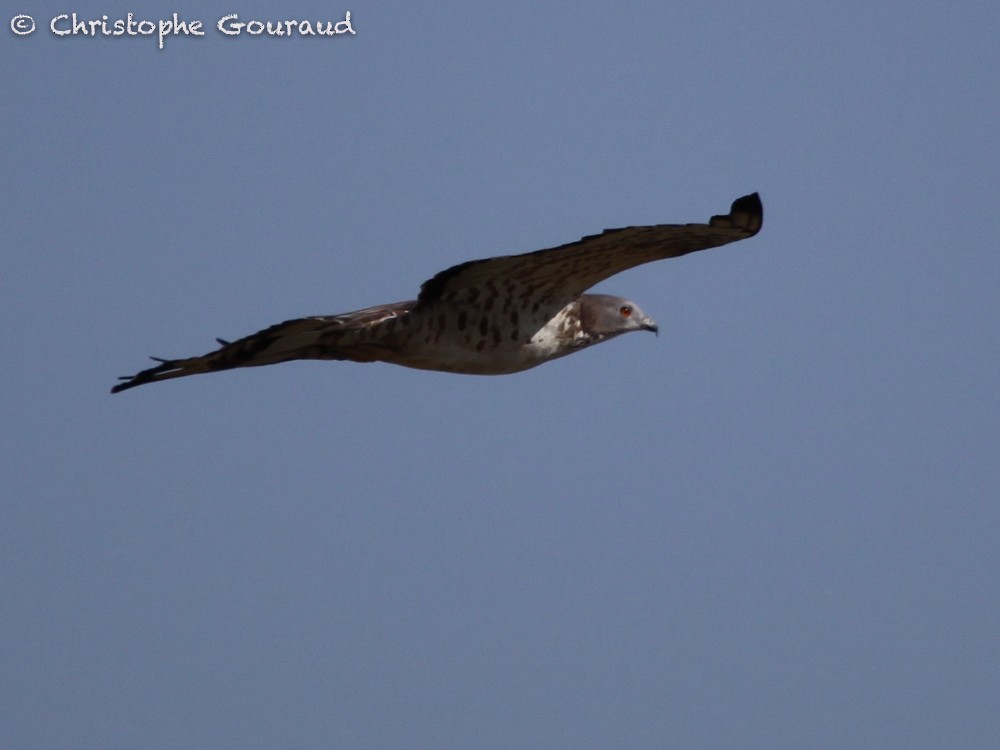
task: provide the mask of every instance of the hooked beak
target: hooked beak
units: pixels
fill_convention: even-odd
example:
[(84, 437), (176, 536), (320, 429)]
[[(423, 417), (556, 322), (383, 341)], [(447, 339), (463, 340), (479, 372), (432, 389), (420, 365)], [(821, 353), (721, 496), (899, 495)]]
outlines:
[(646, 331), (650, 331), (658, 336), (658, 326), (654, 320), (647, 318), (643, 320), (641, 325), (641, 329)]

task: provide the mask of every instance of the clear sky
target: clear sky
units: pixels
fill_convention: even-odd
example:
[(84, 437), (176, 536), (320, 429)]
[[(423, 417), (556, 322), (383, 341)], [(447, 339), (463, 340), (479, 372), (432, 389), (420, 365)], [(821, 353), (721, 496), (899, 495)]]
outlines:
[[(1000, 7), (994, 2), (693, 3), (379, 2), (240, 3), (6, 3), (2, 20), (2, 195), (0, 509), (0, 729), (8, 748), (995, 748), (1000, 746), (1000, 146)], [(703, 221), (755, 189), (765, 202), (764, 231), (747, 242), (629, 271), (598, 287), (634, 299), (661, 324), (660, 336), (631, 335), (522, 374), (490, 378), (427, 373), (379, 364), (298, 363), (189, 378), (109, 395), (114, 379), (147, 366), (146, 355), (189, 356), (284, 319), (412, 298), (421, 282), (455, 262), (558, 245), (612, 226)], [(131, 10), (138, 18), (202, 20), (205, 36), (115, 37), (54, 36), (47, 24), (60, 12), (113, 21)], [(349, 9), (356, 34), (330, 38), (228, 37), (214, 29), (219, 17), (341, 20)], [(9, 23), (20, 12), (35, 17), (36, 33), (17, 37)]]

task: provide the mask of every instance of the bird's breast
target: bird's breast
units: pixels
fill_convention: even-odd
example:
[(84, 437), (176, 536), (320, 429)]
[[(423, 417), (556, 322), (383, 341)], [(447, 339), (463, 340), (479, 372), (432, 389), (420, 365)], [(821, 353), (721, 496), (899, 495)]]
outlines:
[(580, 348), (582, 339), (578, 312), (575, 302), (546, 319), (529, 311), (486, 311), (468, 306), (415, 313), (386, 324), (386, 331), (372, 333), (384, 344), (381, 360), (408, 367), (468, 374), (506, 374), (526, 370)]

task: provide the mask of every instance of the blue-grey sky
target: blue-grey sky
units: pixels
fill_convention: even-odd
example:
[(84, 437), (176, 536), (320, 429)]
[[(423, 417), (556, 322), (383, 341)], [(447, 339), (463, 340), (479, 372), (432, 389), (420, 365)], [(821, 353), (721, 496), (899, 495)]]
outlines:
[[(246, 3), (6, 4), (0, 40), (2, 115), (2, 334), (0, 722), (6, 748), (996, 748), (1000, 742), (1000, 188), (1000, 10), (994, 2), (535, 3), (379, 2)], [(614, 226), (705, 220), (754, 189), (765, 201), (765, 229), (750, 241), (626, 272), (598, 289), (631, 297), (662, 324), (660, 337), (631, 335), (519, 375), (482, 379), (349, 363), (296, 363), (177, 380), (109, 396), (115, 378), (147, 366), (146, 355), (189, 356), (281, 320), (412, 298), (422, 280), (459, 261), (556, 245)], [(96, 38), (52, 35), (47, 22), (60, 13), (115, 20), (131, 10), (138, 18), (203, 20), (205, 36)], [(332, 38), (225, 37), (214, 28), (219, 17), (340, 19), (350, 9), (355, 34)], [(15, 36), (9, 20), (21, 12), (37, 19), (33, 36)]]

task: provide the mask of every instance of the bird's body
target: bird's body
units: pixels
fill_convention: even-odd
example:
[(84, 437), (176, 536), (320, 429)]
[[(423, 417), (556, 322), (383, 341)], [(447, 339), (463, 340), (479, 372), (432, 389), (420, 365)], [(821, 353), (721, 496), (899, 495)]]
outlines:
[(529, 369), (557, 357), (566, 355), (604, 339), (605, 335), (584, 329), (582, 311), (601, 305), (629, 306), (629, 316), (634, 316), (636, 329), (656, 330), (655, 325), (632, 302), (603, 295), (583, 295), (554, 313), (542, 306), (537, 313), (503, 312), (503, 306), (493, 315), (461, 310), (452, 320), (413, 315), (417, 302), (401, 303), (395, 310), (410, 306), (407, 312), (394, 314), (354, 335), (342, 334), (338, 349), (353, 347), (357, 359), (369, 352), (375, 360), (414, 368), (466, 374), (490, 375), (509, 374)]
[(258, 366), (300, 359), (380, 361), (412, 368), (470, 374), (508, 374), (524, 370), (634, 330), (657, 331), (656, 325), (632, 300), (583, 292), (609, 276), (642, 263), (677, 256), (751, 237), (760, 230), (763, 209), (756, 193), (734, 201), (730, 214), (713, 217), (708, 224), (660, 225), (609, 230), (557, 248), (463, 263), (441, 272), (423, 284), (417, 300), (377, 306), (339, 315), (309, 317), (287, 321), (233, 342), (219, 340), (220, 348), (200, 357), (159, 361), (159, 365), (126, 378), (111, 390), (117, 392), (150, 382), (238, 367)]

